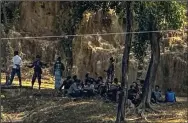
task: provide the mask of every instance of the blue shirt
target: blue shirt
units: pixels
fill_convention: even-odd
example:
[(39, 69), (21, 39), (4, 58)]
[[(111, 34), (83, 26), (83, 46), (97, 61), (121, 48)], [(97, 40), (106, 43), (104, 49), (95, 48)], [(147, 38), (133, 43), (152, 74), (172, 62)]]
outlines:
[(175, 93), (173, 92), (166, 92), (165, 99), (166, 97), (166, 102), (175, 102), (176, 101), (175, 97)]

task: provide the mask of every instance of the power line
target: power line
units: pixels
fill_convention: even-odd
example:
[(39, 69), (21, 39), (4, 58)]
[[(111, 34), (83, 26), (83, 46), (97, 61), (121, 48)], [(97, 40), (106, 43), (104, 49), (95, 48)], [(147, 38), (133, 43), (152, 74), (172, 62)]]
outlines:
[(92, 36), (107, 35), (119, 35), (134, 34), (144, 33), (148, 33), (155, 32), (153, 33), (158, 32), (175, 32), (177, 31), (182, 32), (179, 30), (158, 30), (154, 31), (144, 31), (132, 32), (128, 32), (114, 33), (105, 33), (101, 34), (97, 33), (93, 34), (85, 34), (67, 35), (53, 36), (43, 36), (29, 37), (22, 37), (8, 38), (1, 38), (1, 40), (12, 40), (27, 39), (37, 39), (52, 38), (61, 38), (76, 37), (88, 36)]

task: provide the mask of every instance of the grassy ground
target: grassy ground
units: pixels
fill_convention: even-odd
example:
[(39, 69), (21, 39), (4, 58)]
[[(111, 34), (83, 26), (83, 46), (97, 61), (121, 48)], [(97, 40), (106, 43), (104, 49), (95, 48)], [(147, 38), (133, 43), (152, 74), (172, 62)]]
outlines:
[[(92, 123), (98, 123), (107, 122), (112, 123), (115, 121), (116, 113), (116, 109), (117, 105), (112, 103), (107, 103), (102, 100), (97, 98), (93, 99), (86, 99), (74, 101), (70, 99), (61, 97), (58, 96), (57, 92), (53, 90), (54, 86), (52, 77), (47, 77), (45, 76), (42, 82), (42, 88), (39, 92), (38, 88), (38, 84), (36, 82), (34, 90), (28, 89), (6, 89), (2, 90), (1, 96), (2, 100), (2, 105), (3, 110), (2, 111), (3, 121), (15, 121), (29, 123), (85, 123), (83, 122)], [(187, 108), (188, 104), (184, 98), (178, 98), (178, 102), (175, 104), (166, 103), (166, 104), (155, 105), (156, 109), (162, 110), (164, 113), (156, 114), (146, 114), (148, 121), (153, 122), (160, 122), (167, 123), (167, 122), (171, 123), (175, 122), (179, 123), (187, 121), (188, 110)], [(129, 115), (128, 118), (129, 122), (147, 122), (136, 115)], [(23, 79), (23, 86), (30, 86), (30, 79)], [(13, 82), (18, 86), (18, 81)]]

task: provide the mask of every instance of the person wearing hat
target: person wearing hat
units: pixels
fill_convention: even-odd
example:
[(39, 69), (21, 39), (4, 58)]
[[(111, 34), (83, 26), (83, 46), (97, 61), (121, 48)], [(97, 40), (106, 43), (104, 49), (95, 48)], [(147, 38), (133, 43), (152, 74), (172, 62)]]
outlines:
[(58, 57), (54, 65), (54, 69), (55, 83), (55, 89), (59, 89), (61, 85), (62, 78), (64, 69), (65, 69), (64, 65), (61, 61), (61, 57)]

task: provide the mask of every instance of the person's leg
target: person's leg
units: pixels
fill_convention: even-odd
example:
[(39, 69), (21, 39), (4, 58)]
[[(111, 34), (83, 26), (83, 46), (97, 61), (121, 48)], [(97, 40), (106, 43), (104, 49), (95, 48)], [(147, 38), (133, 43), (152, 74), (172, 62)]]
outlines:
[(39, 91), (41, 87), (41, 74), (39, 73), (37, 73), (38, 82), (39, 86)]
[(61, 75), (60, 71), (55, 71), (55, 89), (59, 89), (61, 80)]
[(110, 79), (111, 78), (110, 82), (113, 83), (114, 77), (114, 73), (112, 71), (111, 75)]
[(32, 83), (32, 90), (37, 76), (36, 72), (34, 72), (32, 79), (31, 85)]
[(17, 75), (19, 80), (19, 86), (21, 87), (22, 86), (21, 77), (21, 72), (19, 68), (18, 70), (16, 70)]
[(156, 103), (156, 101), (157, 101), (155, 96), (154, 93), (155, 92), (152, 92), (151, 97), (151, 101), (152, 103)]
[(11, 74), (10, 81), (6, 84), (11, 85), (14, 79), (14, 77), (16, 73), (16, 69), (13, 68), (11, 72)]
[(110, 75), (111, 74), (107, 73), (107, 78), (106, 82), (108, 83), (110, 80)]

